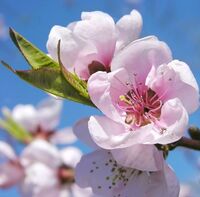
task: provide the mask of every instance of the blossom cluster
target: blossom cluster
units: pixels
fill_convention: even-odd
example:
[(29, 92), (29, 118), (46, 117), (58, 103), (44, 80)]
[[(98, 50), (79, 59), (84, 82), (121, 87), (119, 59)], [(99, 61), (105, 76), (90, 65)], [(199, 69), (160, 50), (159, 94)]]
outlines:
[(103, 116), (93, 116), (80, 121), (75, 125), (74, 130), (77, 136), (95, 149), (93, 153), (83, 156), (76, 169), (76, 181), (82, 187), (92, 187), (94, 193), (100, 194), (104, 196), (115, 196), (132, 197), (133, 195), (139, 197), (154, 197), (156, 196), (177, 197), (179, 192), (179, 185), (176, 177), (173, 171), (168, 165), (164, 159), (162, 152), (155, 146), (158, 144), (164, 145), (175, 142), (183, 136), (188, 124), (188, 115), (196, 110), (199, 105), (199, 91), (197, 83), (188, 65), (181, 61), (173, 59), (170, 49), (166, 44), (154, 36), (139, 38), (142, 27), (142, 17), (135, 9), (128, 15), (124, 15), (116, 24), (108, 14), (101, 12), (83, 12), (81, 16), (81, 21), (75, 22), (70, 24), (66, 27), (54, 26), (51, 30), (47, 44), (48, 51), (51, 57), (57, 60), (57, 42), (61, 40), (61, 60), (63, 65), (69, 70), (76, 73), (81, 79), (86, 80), (89, 94), (92, 101), (98, 109), (102, 112)]
[[(33, 106), (17, 106), (12, 112), (8, 112), (13, 119), (31, 133), (31, 139), (19, 158), (14, 153), (10, 147), (2, 142), (0, 153), (9, 161), (1, 167), (5, 178), (0, 181), (3, 188), (20, 181), (20, 187), (23, 194), (36, 197), (47, 196), (75, 196), (130, 197), (178, 197), (180, 188), (179, 183), (173, 170), (166, 162), (164, 150), (158, 147), (164, 147), (181, 139), (188, 125), (189, 114), (193, 113), (199, 106), (199, 90), (198, 85), (188, 65), (184, 62), (173, 59), (171, 51), (167, 44), (154, 36), (139, 38), (142, 28), (143, 21), (139, 12), (134, 10), (129, 14), (124, 16), (115, 23), (111, 16), (100, 11), (88, 12), (83, 12), (80, 21), (70, 23), (67, 27), (55, 26), (51, 29), (47, 43), (48, 56), (63, 66), (68, 71), (87, 84), (87, 91), (94, 106), (101, 111), (102, 115), (93, 115), (78, 121), (72, 128), (68, 128), (66, 132), (55, 132), (62, 101), (50, 99), (34, 108)], [(72, 129), (77, 138), (91, 147), (92, 152), (81, 157), (79, 151), (74, 148), (67, 148), (60, 151), (52, 143), (70, 143), (76, 140), (72, 133)], [(9, 180), (9, 175), (12, 171), (16, 171), (16, 179)]]
[[(40, 197), (44, 196), (57, 197), (95, 197), (90, 188), (82, 189), (75, 183), (74, 176), (74, 170), (82, 155), (82, 153), (78, 148), (73, 145), (77, 140), (70, 127), (64, 128), (60, 130), (56, 129), (60, 119), (60, 114), (62, 107), (62, 101), (51, 98), (47, 98), (40, 103), (37, 107), (30, 105), (16, 105), (12, 111), (5, 108), (3, 110), (7, 117), (11, 117), (14, 121), (29, 133), (31, 134), (31, 139), (28, 141), (24, 141), (25, 145), (19, 156), (14, 150), (15, 146), (4, 141), (0, 140), (0, 156), (1, 160), (0, 165), (0, 188), (5, 189), (9, 188), (13, 186), (18, 186), (21, 196), (26, 197)], [(61, 150), (57, 145), (62, 145)]]

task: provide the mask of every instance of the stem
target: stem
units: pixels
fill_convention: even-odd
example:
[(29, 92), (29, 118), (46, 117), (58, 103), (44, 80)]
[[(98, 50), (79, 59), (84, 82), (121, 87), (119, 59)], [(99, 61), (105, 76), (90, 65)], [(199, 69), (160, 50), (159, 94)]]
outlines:
[(169, 149), (171, 150), (177, 147), (184, 147), (195, 150), (199, 150), (200, 152), (200, 141), (198, 140), (191, 139), (186, 137), (182, 137), (179, 141), (175, 142), (176, 143), (169, 144)]

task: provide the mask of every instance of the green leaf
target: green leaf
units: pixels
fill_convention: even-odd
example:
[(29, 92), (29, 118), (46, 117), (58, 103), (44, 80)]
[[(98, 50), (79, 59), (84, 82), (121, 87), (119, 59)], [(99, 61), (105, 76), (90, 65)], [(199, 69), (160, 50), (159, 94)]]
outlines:
[(59, 39), (57, 50), (58, 48), (58, 59), (61, 70), (62, 73), (64, 77), (69, 83), (70, 84), (84, 97), (88, 99), (90, 99), (87, 89), (87, 85), (86, 81), (81, 80), (78, 76), (70, 72), (66, 69), (62, 63), (60, 56), (60, 46), (61, 42)]
[(57, 96), (71, 100), (77, 102), (94, 107), (94, 105), (89, 98), (82, 96), (80, 92), (75, 89), (71, 84), (66, 81), (62, 74), (60, 69), (58, 68), (49, 68), (51, 67), (37, 69), (33, 70), (23, 71), (19, 71), (15, 70), (6, 63), (2, 61), (2, 64), (21, 78), (32, 85), (52, 94)]
[(29, 133), (23, 128), (14, 121), (11, 117), (7, 117), (6, 120), (4, 120), (0, 119), (0, 127), (1, 127), (6, 131), (12, 136), (19, 141), (23, 142), (24, 143), (30, 142), (32, 138), (30, 134), (31, 133)]
[(12, 29), (10, 27), (10, 31), (9, 31), (11, 39), (20, 51), (30, 65), (33, 69), (36, 69), (44, 67), (59, 67), (58, 63), (56, 62), (45, 54), (45, 53), (40, 50), (18, 33)]

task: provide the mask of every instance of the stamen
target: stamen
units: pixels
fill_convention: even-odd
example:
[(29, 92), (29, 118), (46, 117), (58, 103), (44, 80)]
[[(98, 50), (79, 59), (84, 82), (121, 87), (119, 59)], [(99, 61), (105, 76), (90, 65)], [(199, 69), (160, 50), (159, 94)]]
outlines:
[(132, 84), (128, 84), (130, 88), (127, 92), (126, 94), (122, 95), (119, 96), (119, 102), (117, 102), (117, 104), (118, 108), (124, 112), (125, 112), (125, 123), (129, 125), (133, 125), (137, 127), (140, 127), (146, 125), (150, 123), (155, 123), (160, 116), (161, 112), (161, 109), (163, 104), (158, 95), (152, 89), (145, 87), (141, 90), (137, 88), (134, 88)]

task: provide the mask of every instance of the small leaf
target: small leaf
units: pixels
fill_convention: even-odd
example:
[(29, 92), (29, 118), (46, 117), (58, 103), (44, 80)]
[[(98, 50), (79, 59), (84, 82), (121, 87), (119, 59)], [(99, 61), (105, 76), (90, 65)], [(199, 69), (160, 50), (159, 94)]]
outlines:
[(36, 87), (37, 87), (47, 92), (57, 96), (60, 97), (68, 99), (73, 101), (94, 107), (94, 105), (89, 98), (86, 98), (81, 95), (79, 91), (78, 91), (70, 84), (66, 81), (62, 74), (60, 69), (58, 68), (49, 68), (51, 67), (36, 69), (35, 70), (19, 71), (15, 70), (6, 63), (2, 61), (2, 64), (13, 72), (17, 75), (22, 79)]
[(78, 76), (68, 71), (64, 66), (61, 61), (60, 54), (60, 45), (61, 43), (59, 39), (57, 50), (58, 48), (58, 58), (59, 64), (61, 68), (62, 73), (65, 79), (84, 97), (88, 99), (90, 99), (89, 95), (87, 91), (87, 83), (79, 78)]
[(10, 28), (10, 29), (9, 33), (12, 40), (17, 47), (25, 58), (32, 68), (36, 69), (44, 67), (59, 67), (58, 63), (56, 62), (45, 54), (45, 53), (40, 50), (18, 33), (17, 32)]
[(19, 141), (23, 142), (24, 143), (30, 142), (32, 138), (30, 134), (31, 133), (29, 133), (23, 128), (14, 121), (11, 117), (7, 117), (6, 120), (4, 120), (0, 119), (0, 127), (1, 127), (6, 131), (13, 137)]

